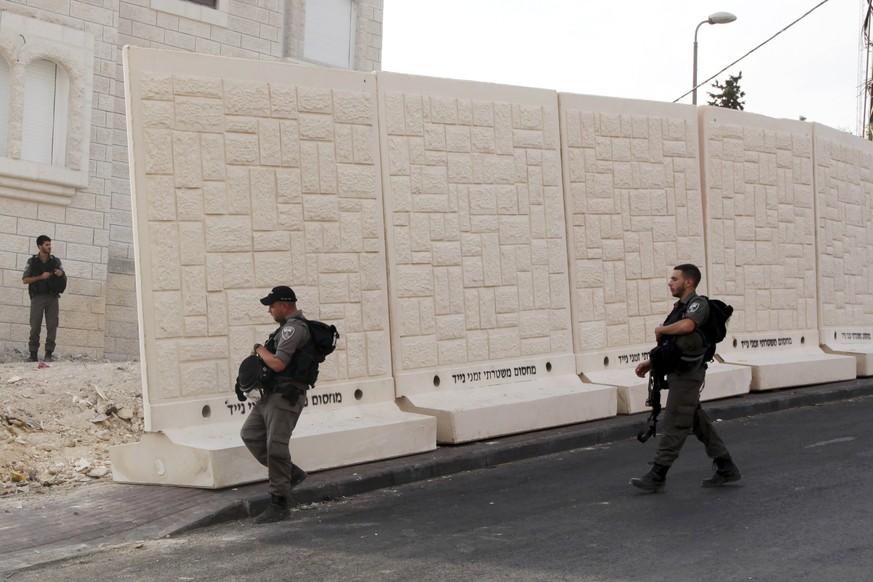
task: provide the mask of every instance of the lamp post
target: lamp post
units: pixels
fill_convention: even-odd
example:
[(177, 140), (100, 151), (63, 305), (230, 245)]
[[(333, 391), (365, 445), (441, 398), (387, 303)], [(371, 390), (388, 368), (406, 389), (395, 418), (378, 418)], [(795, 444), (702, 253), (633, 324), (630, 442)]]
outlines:
[(704, 24), (725, 24), (735, 21), (737, 17), (733, 14), (728, 12), (715, 12), (709, 16), (707, 20), (700, 22), (695, 29), (693, 51), (693, 75), (692, 104), (697, 105), (697, 62), (698, 46), (697, 35), (700, 27)]

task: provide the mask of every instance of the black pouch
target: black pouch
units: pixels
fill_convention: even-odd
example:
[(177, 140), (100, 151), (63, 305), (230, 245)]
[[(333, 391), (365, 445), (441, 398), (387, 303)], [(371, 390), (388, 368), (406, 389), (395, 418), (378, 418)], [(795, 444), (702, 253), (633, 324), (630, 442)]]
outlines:
[(700, 350), (699, 353), (685, 353), (678, 347), (673, 336), (663, 340), (660, 344), (650, 351), (649, 356), (653, 369), (663, 374), (678, 373), (687, 372), (695, 369), (703, 363), (706, 350)]

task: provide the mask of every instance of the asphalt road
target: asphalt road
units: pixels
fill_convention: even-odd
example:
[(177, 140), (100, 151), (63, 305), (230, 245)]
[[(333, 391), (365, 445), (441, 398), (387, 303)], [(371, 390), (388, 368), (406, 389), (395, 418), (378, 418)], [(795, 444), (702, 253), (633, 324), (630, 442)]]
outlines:
[(632, 439), (378, 491), (295, 511), (290, 521), (264, 526), (236, 522), (208, 528), (177, 539), (166, 539), (117, 548), (13, 574), (14, 581), (77, 580), (221, 580), (226, 581), (283, 580), (596, 581), (873, 581), (873, 421), (873, 397), (869, 397), (722, 422), (717, 425), (743, 473), (743, 481), (720, 489), (701, 489), (699, 481), (712, 473), (702, 447), (692, 436), (669, 475), (665, 494), (638, 493), (627, 481), (646, 472), (655, 449), (654, 440), (644, 445)]

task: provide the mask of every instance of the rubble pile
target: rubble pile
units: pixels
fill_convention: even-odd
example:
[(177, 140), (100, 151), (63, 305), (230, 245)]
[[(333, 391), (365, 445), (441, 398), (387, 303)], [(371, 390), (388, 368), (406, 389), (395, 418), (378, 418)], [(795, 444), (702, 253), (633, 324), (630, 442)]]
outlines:
[(108, 451), (111, 446), (139, 441), (143, 430), (143, 419), (140, 368), (137, 362), (110, 362), (81, 358), (66, 358), (47, 364), (9, 360), (15, 356), (0, 363), (0, 495), (42, 493), (54, 488), (65, 488), (102, 480), (111, 480), (111, 469)]

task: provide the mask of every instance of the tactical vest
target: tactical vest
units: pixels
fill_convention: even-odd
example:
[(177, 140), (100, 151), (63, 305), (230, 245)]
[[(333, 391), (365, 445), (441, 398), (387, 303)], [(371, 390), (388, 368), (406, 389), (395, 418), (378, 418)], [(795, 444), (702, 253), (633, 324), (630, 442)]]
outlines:
[[(271, 391), (282, 394), (289, 394), (294, 391), (305, 392), (309, 387), (305, 380), (300, 377), (300, 371), (296, 361), (296, 357), (301, 350), (298, 348), (292, 355), (291, 360), (281, 372), (274, 372), (264, 388)], [(280, 325), (278, 329), (270, 335), (264, 347), (266, 347), (271, 353), (275, 355), (277, 347), (277, 343), (276, 339), (283, 328), (287, 323)], [(304, 328), (306, 328), (305, 322), (301, 322)], [(305, 341), (307, 342), (311, 341), (311, 336)]]
[[(704, 360), (708, 346), (706, 338), (698, 326), (692, 333), (701, 338), (703, 344), (701, 349), (690, 352), (683, 351), (678, 344), (680, 336), (664, 335), (658, 345), (649, 353), (654, 368), (660, 373), (688, 372), (706, 364)], [(688, 303), (679, 302), (667, 317), (662, 325), (670, 325), (684, 319), (687, 313)]]
[[(32, 256), (29, 262), (31, 265), (30, 270), (30, 276), (39, 276), (46, 272), (52, 272), (58, 268), (59, 262), (54, 255), (49, 255), (49, 259), (45, 262), (41, 262), (38, 254)], [(42, 279), (34, 283), (28, 285), (29, 296), (32, 298), (39, 295), (55, 294), (51, 288), (49, 283), (49, 279)]]

